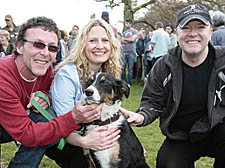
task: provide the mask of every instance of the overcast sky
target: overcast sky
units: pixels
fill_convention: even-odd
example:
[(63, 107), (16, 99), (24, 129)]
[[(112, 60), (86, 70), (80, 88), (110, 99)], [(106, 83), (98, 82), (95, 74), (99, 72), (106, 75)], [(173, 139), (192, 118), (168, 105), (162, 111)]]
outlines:
[(30, 0), (1, 0), (0, 11), (0, 27), (5, 27), (5, 22), (4, 17), (8, 14), (12, 15), (14, 21), (16, 25), (22, 24), (23, 22), (32, 17), (39, 16), (44, 16), (48, 17), (52, 19), (56, 22), (60, 29), (64, 29), (68, 32), (71, 30), (72, 26), (76, 24), (81, 27), (89, 21), (91, 15), (94, 13), (96, 14), (97, 18), (100, 18), (102, 11), (108, 11), (110, 14), (110, 22), (114, 25), (121, 29), (122, 29), (121, 24), (117, 22), (123, 20), (123, 7), (117, 7), (112, 10), (106, 8), (104, 2), (97, 2), (93, 0), (34, 0), (36, 1)]

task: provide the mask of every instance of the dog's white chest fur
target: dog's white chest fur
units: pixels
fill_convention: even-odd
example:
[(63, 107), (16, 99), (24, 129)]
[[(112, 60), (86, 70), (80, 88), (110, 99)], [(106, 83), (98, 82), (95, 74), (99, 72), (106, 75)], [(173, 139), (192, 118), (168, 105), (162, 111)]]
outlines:
[[(111, 148), (104, 150), (100, 151), (96, 151), (95, 154), (96, 158), (98, 159), (100, 163), (103, 168), (110, 168), (110, 161), (115, 160), (119, 161), (119, 158), (114, 158), (112, 157), (118, 156), (119, 150), (120, 147), (118, 143), (116, 145)], [(101, 114), (101, 121), (103, 121), (108, 120), (108, 119), (113, 117), (114, 115), (118, 113), (121, 103), (120, 101), (117, 101), (115, 104), (110, 106), (110, 105), (103, 104), (103, 106)], [(122, 115), (120, 115), (119, 119), (106, 125), (108, 128), (117, 128), (127, 119)], [(96, 127), (100, 127), (97, 125), (90, 125), (86, 127), (87, 131), (88, 132), (95, 128)]]
[[(121, 101), (117, 100), (119, 101), (116, 101), (114, 105), (109, 105), (103, 104), (102, 111), (100, 115), (100, 120), (102, 121), (106, 121), (106, 120), (111, 118), (116, 114), (118, 113), (121, 105)], [(119, 119), (116, 121), (110, 123), (104, 126), (107, 126), (109, 128), (117, 128), (122, 124), (125, 119), (126, 118), (121, 115), (120, 115)], [(89, 131), (96, 127), (100, 127), (97, 125), (90, 125), (88, 126), (87, 127), (87, 131)]]
[(95, 154), (96, 157), (100, 163), (103, 168), (111, 168), (110, 163), (113, 160), (117, 160), (118, 163), (120, 161), (118, 157), (117, 157), (119, 153), (119, 144), (117, 144), (113, 147), (102, 151), (97, 151)]

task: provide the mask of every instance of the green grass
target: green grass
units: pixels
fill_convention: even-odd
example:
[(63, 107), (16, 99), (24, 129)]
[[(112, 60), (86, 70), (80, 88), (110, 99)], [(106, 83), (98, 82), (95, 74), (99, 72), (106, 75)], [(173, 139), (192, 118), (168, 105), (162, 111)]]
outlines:
[[(133, 127), (134, 130), (139, 139), (147, 151), (147, 158), (146, 156), (147, 163), (152, 167), (150, 168), (155, 168), (156, 166), (156, 160), (157, 152), (159, 149), (165, 137), (162, 135), (158, 125), (159, 125), (159, 123), (157, 119), (154, 123), (148, 126), (144, 127)], [(139, 105), (143, 87), (143, 83), (139, 83), (141, 84), (136, 84), (132, 85), (129, 98), (127, 99), (124, 97), (122, 104), (123, 107), (129, 110), (134, 111), (138, 108)], [(2, 154), (1, 158), (2, 164), (2, 168), (6, 167), (13, 156), (17, 149), (16, 145), (13, 143), (8, 143), (6, 144), (2, 144)], [(196, 162), (196, 168), (212, 168), (213, 166), (213, 159), (206, 157), (204, 157), (200, 159), (200, 160)], [(51, 160), (46, 157), (44, 157), (41, 163), (40, 167), (43, 168), (58, 168), (58, 166)]]

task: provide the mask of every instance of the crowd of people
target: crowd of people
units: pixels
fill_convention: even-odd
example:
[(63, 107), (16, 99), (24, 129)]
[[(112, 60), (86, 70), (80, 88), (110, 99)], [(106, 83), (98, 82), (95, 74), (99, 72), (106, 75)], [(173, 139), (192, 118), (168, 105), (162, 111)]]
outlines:
[[(110, 24), (109, 15), (106, 11), (102, 12), (101, 19), (91, 19), (81, 30), (78, 25), (74, 25), (70, 33), (59, 29), (52, 19), (44, 17), (33, 17), (18, 27), (14, 23), (11, 15), (5, 15), (6, 26), (0, 29), (0, 117), (0, 144), (14, 141), (19, 144), (17, 151), (9, 164), (9, 168), (16, 168), (21, 167), (25, 168), (38, 167), (44, 155), (52, 159), (61, 167), (69, 168), (75, 167), (88, 168), (90, 163), (84, 153), (83, 148), (98, 150), (108, 149), (115, 145), (120, 136), (120, 129), (101, 126), (94, 129), (85, 136), (80, 135), (82, 124), (98, 120), (102, 109), (102, 104), (95, 104), (87, 105), (84, 96), (85, 82), (91, 75), (100, 71), (110, 73), (115, 77), (124, 80), (131, 86), (134, 78), (138, 84), (144, 77), (145, 83), (139, 108), (134, 112), (121, 108), (121, 112), (127, 117), (128, 122), (132, 125), (140, 127), (149, 125), (159, 117), (161, 131), (166, 137), (158, 152), (156, 163), (156, 168), (195, 168), (194, 162), (204, 155), (215, 158), (214, 168), (221, 168), (225, 167), (225, 146), (224, 142), (225, 136), (225, 93), (224, 89), (225, 81), (225, 48), (216, 45), (225, 45), (225, 15), (221, 12), (215, 12), (211, 17), (207, 8), (203, 5), (196, 4), (185, 7), (177, 13), (175, 27), (169, 22), (165, 27), (162, 22), (155, 22), (155, 31), (149, 31), (142, 29), (138, 30), (134, 28), (134, 23), (132, 19), (124, 20), (125, 31), (121, 33), (117, 28)], [(42, 109), (48, 111), (53, 118), (48, 120), (33, 103), (34, 99)], [(58, 149), (60, 138), (67, 137), (65, 145), (62, 150)]]
[(2, 28), (0, 28), (0, 57), (12, 54), (13, 50), (15, 46), (16, 37), (17, 37), (19, 29), (19, 27), (15, 25), (15, 24), (11, 15), (7, 15), (6, 14), (5, 19), (6, 26)]

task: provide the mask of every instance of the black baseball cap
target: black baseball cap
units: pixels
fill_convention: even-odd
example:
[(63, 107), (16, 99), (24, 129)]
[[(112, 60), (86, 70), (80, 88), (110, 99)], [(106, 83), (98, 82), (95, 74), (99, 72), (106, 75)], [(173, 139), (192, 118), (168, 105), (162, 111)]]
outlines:
[(193, 4), (195, 5), (190, 5), (184, 8), (178, 12), (176, 20), (176, 28), (178, 25), (182, 28), (189, 22), (192, 20), (198, 20), (202, 21), (205, 25), (208, 25), (212, 23), (211, 20), (211, 18), (208, 10), (205, 6), (197, 4)]

